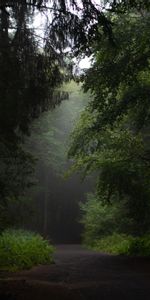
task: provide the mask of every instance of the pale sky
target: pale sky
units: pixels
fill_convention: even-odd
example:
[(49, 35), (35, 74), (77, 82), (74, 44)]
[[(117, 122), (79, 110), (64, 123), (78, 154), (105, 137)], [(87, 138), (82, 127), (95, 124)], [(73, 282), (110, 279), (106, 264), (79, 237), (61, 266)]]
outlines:
[(90, 62), (90, 58), (88, 57), (83, 58), (85, 59), (81, 59), (81, 61), (79, 63), (79, 68), (82, 69), (88, 69), (90, 67), (91, 63)]

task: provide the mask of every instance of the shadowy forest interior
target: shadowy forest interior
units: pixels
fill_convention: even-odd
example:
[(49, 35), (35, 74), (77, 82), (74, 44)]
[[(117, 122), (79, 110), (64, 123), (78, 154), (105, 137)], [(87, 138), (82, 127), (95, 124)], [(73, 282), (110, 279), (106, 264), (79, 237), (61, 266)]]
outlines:
[[(108, 253), (144, 256), (150, 256), (150, 103), (150, 1), (126, 0), (95, 1), (89, 0), (59, 0), (55, 1), (45, 0), (1, 0), (0, 7), (0, 270), (16, 270), (30, 267), (33, 265), (52, 262), (54, 249), (53, 244), (66, 244), (82, 243), (89, 248)], [(80, 68), (80, 62), (84, 62), (84, 67)]]

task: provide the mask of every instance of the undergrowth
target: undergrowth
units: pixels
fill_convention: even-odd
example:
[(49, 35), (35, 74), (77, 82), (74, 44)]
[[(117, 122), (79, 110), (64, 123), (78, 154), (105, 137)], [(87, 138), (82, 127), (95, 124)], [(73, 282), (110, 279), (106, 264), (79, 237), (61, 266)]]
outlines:
[(5, 230), (0, 236), (0, 270), (15, 271), (23, 269), (28, 269), (35, 265), (42, 264), (49, 264), (53, 262), (53, 258), (54, 246), (50, 245), (48, 241), (43, 239), (40, 235), (35, 233), (22, 230)]
[(146, 235), (142, 237), (134, 237), (129, 235), (121, 234), (117, 234), (115, 233), (111, 235), (94, 241), (90, 244), (88, 246), (93, 249), (96, 250), (103, 252), (115, 254), (131, 255), (140, 256), (150, 256), (150, 235)]

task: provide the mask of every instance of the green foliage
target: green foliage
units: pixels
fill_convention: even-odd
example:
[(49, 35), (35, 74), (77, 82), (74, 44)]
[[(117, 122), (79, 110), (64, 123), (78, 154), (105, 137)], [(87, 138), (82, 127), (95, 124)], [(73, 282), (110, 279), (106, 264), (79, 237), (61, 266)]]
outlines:
[[(0, 231), (5, 228), (9, 226), (13, 226), (16, 218), (16, 224), (18, 224), (18, 220), (23, 218), (23, 206), (26, 214), (27, 206), (29, 209), (29, 202), (25, 196), (26, 190), (35, 184), (35, 180), (33, 176), (33, 172), (35, 164), (35, 160), (29, 152), (24, 150), (21, 144), (15, 143), (15, 141), (11, 143), (3, 139), (0, 143)], [(26, 203), (24, 202), (26, 198)]]
[[(149, 223), (149, 210), (148, 208), (146, 216), (144, 220), (142, 219), (143, 224), (141, 224), (140, 219), (137, 220), (133, 213), (133, 209), (128, 199), (124, 198), (120, 202), (117, 192), (111, 204), (110, 203), (106, 203), (105, 199), (103, 195), (101, 195), (101, 198), (94, 196), (96, 195), (89, 194), (85, 203), (81, 204), (81, 223), (83, 224), (84, 228), (82, 236), (85, 243), (92, 245), (94, 240), (113, 234), (113, 232), (126, 234), (139, 235), (143, 232), (145, 227), (149, 228), (150, 224)], [(141, 217), (140, 212), (137, 216)], [(137, 212), (137, 208), (135, 208), (135, 212)]]
[(9, 228), (14, 226), (18, 227), (25, 226), (33, 216), (34, 215), (33, 200), (28, 196), (20, 196), (16, 198), (14, 197), (6, 198), (4, 203), (3, 201), (0, 205), (0, 231), (1, 233), (4, 229)]
[(104, 4), (109, 3), (111, 7), (111, 10), (120, 13), (124, 13), (132, 9), (134, 11), (139, 11), (141, 12), (143, 10), (149, 11), (150, 7), (150, 5), (149, 1), (145, 0), (140, 1), (138, 0), (121, 0), (123, 1), (117, 0), (107, 0), (103, 2), (106, 3)]
[[(26, 28), (29, 25), (25, 23), (25, 27), (23, 30), (20, 18), (19, 20), (12, 15), (13, 21), (19, 23), (19, 28), (17, 33), (10, 36), (5, 30), (6, 38), (2, 33), (5, 27), (5, 24), (1, 23), (0, 32), (0, 40), (1, 42), (0, 53), (0, 119), (1, 135), (5, 136), (12, 141), (15, 136), (20, 137), (21, 133), (25, 134), (29, 134), (29, 126), (32, 120), (38, 117), (42, 111), (48, 110), (48, 108), (52, 108), (61, 101), (61, 97), (57, 97), (60, 95), (55, 95), (54, 90), (63, 80), (63, 75), (60, 70), (60, 64), (58, 58), (52, 50), (48, 52), (44, 48), (41, 54), (39, 46), (35, 39), (33, 31)], [(27, 18), (28, 12), (22, 12), (24, 18)], [(4, 37), (7, 42), (5, 45), (6, 51), (3, 44), (4, 41)]]
[(14, 271), (31, 268), (32, 266), (40, 264), (49, 264), (53, 262), (53, 258), (52, 255), (55, 249), (49, 244), (47, 240), (45, 240), (38, 234), (21, 230), (13, 230), (9, 229), (11, 230), (6, 230), (1, 234), (0, 239), (0, 269), (3, 270)]
[(111, 204), (119, 201), (123, 203), (128, 210), (129, 218), (135, 222), (134, 234), (141, 234), (149, 230), (150, 225), (148, 219), (150, 208), (150, 160), (149, 125), (150, 107), (149, 102), (150, 80), (149, 62), (150, 58), (149, 38), (150, 32), (150, 23), (149, 14), (144, 18), (137, 12), (133, 12), (126, 16), (118, 16), (114, 14), (113, 21), (115, 25), (114, 34), (116, 41), (116, 45), (112, 45), (106, 37), (103, 38), (103, 42), (98, 40), (93, 46), (93, 65), (86, 73), (84, 79), (84, 90), (92, 92), (93, 97), (83, 113), (79, 122), (72, 133), (69, 153), (69, 157), (75, 161), (71, 171), (81, 171), (83, 178), (91, 173), (97, 174), (97, 194), (100, 200), (107, 204)]
[(126, 123), (132, 123), (131, 129), (139, 128), (139, 129), (148, 123), (149, 117), (149, 52), (148, 41), (150, 32), (149, 31), (149, 17), (144, 19), (137, 15), (131, 15), (121, 18), (117, 17), (114, 21), (115, 25), (115, 30), (116, 46), (112, 46), (107, 39), (103, 39), (103, 44), (100, 46), (98, 42), (94, 49), (95, 55), (95, 61), (91, 69), (87, 73), (85, 79), (85, 90), (91, 89), (94, 95), (94, 99), (90, 104), (91, 111), (98, 110), (99, 113), (93, 125), (94, 125), (95, 130), (101, 130), (107, 126), (112, 126), (116, 120), (124, 120), (126, 117)]
[[(64, 99), (64, 94), (56, 90), (63, 80), (67, 80), (72, 74), (71, 53), (66, 60), (63, 50), (70, 46), (75, 54), (84, 53), (90, 54), (93, 49), (93, 43), (99, 50), (99, 40), (106, 50), (108, 40), (103, 40), (103, 33), (107, 34), (108, 39), (112, 41), (112, 29), (108, 14), (106, 17), (101, 7), (96, 5), (91, 1), (70, 1), (61, 0), (57, 1), (42, 0), (26, 1), (17, 0), (10, 4), (9, 1), (4, 1), (0, 8), (0, 149), (0, 202), (5, 211), (9, 200), (7, 199), (17, 199), (27, 186), (31, 186), (29, 178), (33, 169), (32, 157), (23, 151), (22, 144), (25, 135), (29, 135), (31, 121), (39, 116), (42, 112), (54, 107)], [(144, 61), (145, 69), (149, 63), (148, 61), (149, 49), (144, 47), (149, 39), (148, 34), (143, 36), (143, 31), (136, 30), (138, 39), (138, 43), (133, 43), (133, 47), (125, 54), (124, 65), (129, 61), (132, 68), (140, 70), (139, 63)], [(136, 94), (138, 101), (133, 96), (133, 92), (135, 93), (135, 87), (131, 86), (130, 90), (125, 91), (124, 95), (129, 96), (130, 100), (130, 105), (136, 102), (137, 117), (134, 121), (139, 124), (144, 121), (146, 124), (149, 118), (149, 113), (146, 109), (142, 108), (142, 114), (138, 114), (141, 109), (140, 100), (143, 94), (140, 90), (141, 86), (136, 89)], [(53, 142), (58, 150), (56, 155), (54, 148), (48, 151), (48, 157), (52, 156), (51, 163), (53, 165), (62, 158), (62, 149), (59, 142), (54, 141), (53, 132), (58, 136), (63, 137), (62, 130), (53, 128), (52, 132), (45, 133), (45, 139)], [(47, 14), (44, 39), (34, 28), (34, 18), (37, 12), (43, 16)], [(136, 7), (139, 9), (143, 8), (142, 4), (138, 5), (136, 0), (132, 4), (130, 0), (128, 7), (125, 6), (125, 1), (118, 1), (111, 1), (112, 8), (117, 10), (121, 8)], [(105, 79), (105, 70), (108, 74), (109, 67), (111, 78), (113, 78), (112, 69), (114, 70), (114, 65), (110, 64), (110, 60), (114, 61), (114, 51), (107, 53), (105, 62), (109, 63), (108, 68), (103, 69)], [(141, 53), (144, 48), (145, 60), (141, 54), (138, 60), (132, 62), (132, 58), (136, 56), (136, 53)], [(145, 95), (149, 92), (149, 88), (146, 84), (146, 81), (143, 82)], [(119, 62), (115, 70), (116, 74), (121, 74)], [(122, 108), (122, 103), (126, 102), (126, 96), (118, 105), (118, 109)], [(104, 58), (106, 51), (103, 51), (96, 56)], [(111, 115), (116, 118), (113, 108), (111, 108)], [(145, 96), (145, 108), (148, 102), (148, 97)], [(122, 90), (125, 86), (121, 85), (117, 94)], [(110, 1), (103, 1), (104, 6)], [(134, 114), (134, 109), (131, 108), (131, 114)], [(88, 162), (88, 168), (90, 169), (91, 162)], [(92, 78), (96, 82), (93, 71)], [(128, 39), (130, 36), (130, 27), (128, 33)], [(122, 60), (117, 58), (122, 66)], [(144, 8), (148, 8), (144, 1)], [(133, 36), (132, 43), (136, 39)], [(116, 75), (112, 82), (116, 81)], [(142, 43), (139, 42), (142, 36)], [(137, 76), (142, 76), (142, 73)], [(49, 19), (49, 12), (51, 15)]]
[[(81, 131), (75, 131), (75, 138), (71, 147), (69, 154), (73, 151), (75, 151), (75, 156), (74, 154), (75, 162), (72, 171), (82, 170), (83, 176), (87, 176), (89, 173), (94, 172), (98, 174), (97, 185), (97, 194), (101, 202), (102, 198), (104, 203), (112, 203), (118, 199), (124, 201), (125, 197), (128, 201), (128, 208), (130, 211), (130, 217), (135, 219), (136, 222), (141, 231), (147, 230), (149, 226), (148, 218), (149, 212), (149, 180), (150, 176), (148, 163), (143, 159), (145, 156), (145, 149), (140, 135), (134, 136), (130, 130), (120, 130), (116, 129), (112, 130), (109, 129), (92, 136), (92, 132), (86, 136), (83, 126), (83, 131), (81, 126)], [(82, 136), (82, 132), (84, 132), (83, 138)], [(88, 123), (84, 122), (85, 126)], [(95, 148), (95, 144), (97, 144), (96, 149)], [(136, 231), (139, 231), (138, 227)]]
[[(64, 62), (62, 65), (62, 56), (56, 52), (53, 47), (47, 48), (43, 39), (43, 50), (38, 41), (34, 30), (31, 25), (34, 20), (34, 8), (25, 1), (14, 1), (8, 11), (9, 4), (6, 0), (0, 8), (0, 204), (1, 208), (0, 217), (0, 223), (3, 218), (2, 214), (9, 215), (8, 202), (12, 199), (20, 199), (32, 184), (35, 159), (23, 148), (24, 137), (30, 133), (30, 129), (31, 121), (36, 118), (43, 112), (53, 108), (63, 100), (64, 96), (60, 91), (55, 90), (69, 75), (69, 71), (64, 74), (64, 70), (67, 64)], [(4, 224), (0, 224), (0, 228), (6, 224), (8, 220)]]
[[(128, 199), (123, 200), (120, 202), (115, 200), (111, 205), (105, 203), (105, 199), (101, 198), (101, 200), (90, 194), (87, 199), (86, 203), (81, 204), (81, 208), (82, 216), (81, 223), (83, 224), (84, 228), (82, 236), (84, 244), (93, 249), (103, 252), (111, 253), (116, 254), (133, 255), (144, 256), (150, 256), (150, 237), (149, 233), (146, 235), (142, 235), (143, 231), (142, 224), (139, 222), (137, 223), (136, 219), (131, 212)], [(148, 210), (147, 219), (142, 220), (143, 223), (148, 222), (147, 227), (150, 228), (149, 219), (149, 212)]]
[(103, 252), (115, 254), (129, 255), (134, 256), (150, 256), (150, 236), (148, 235), (140, 237), (135, 237), (128, 235), (118, 234), (114, 233), (114, 234), (103, 238), (98, 240), (93, 241), (93, 244), (92, 249)]
[(34, 167), (35, 161), (35, 160), (29, 152), (23, 150), (22, 146), (17, 144), (8, 143), (3, 141), (4, 142), (0, 142), (0, 165), (1, 169), (0, 176), (0, 189), (1, 187), (0, 197), (1, 201), (5, 202), (6, 197), (13, 197), (11, 196), (17, 197), (20, 193), (20, 191), (22, 191), (26, 188), (33, 184), (33, 180), (32, 175)]
[(135, 255), (135, 254), (139, 256), (150, 256), (150, 235), (145, 235), (145, 236), (138, 238), (138, 237), (131, 240), (129, 246), (129, 254), (131, 255)]
[[(22, 4), (22, 0), (16, 0), (14, 4), (11, 4), (11, 10), (8, 11), (9, 1), (4, 1), (0, 10), (6, 14), (8, 24), (12, 25), (10, 21), (13, 15), (18, 17), (23, 16), (27, 12), (28, 19), (32, 22), (32, 17), (38, 12), (47, 16), (47, 23), (45, 27), (45, 36), (47, 49), (59, 49), (60, 54), (63, 48), (72, 47), (76, 55), (80, 53), (86, 53), (91, 54), (91, 47), (94, 42), (102, 38), (103, 34), (107, 34), (110, 40), (112, 40), (112, 24), (108, 16), (104, 14), (104, 11), (109, 11), (119, 13), (124, 13), (130, 9), (138, 11), (144, 10), (148, 10), (150, 6), (149, 1), (129, 0), (130, 1), (122, 0), (123, 1), (115, 0), (102, 0), (99, 4), (89, 0), (81, 0), (80, 2), (76, 0), (60, 0), (56, 1), (44, 0), (37, 0), (31, 1), (25, 0)], [(22, 29), (25, 21), (22, 17)], [(17, 26), (19, 22), (13, 23)], [(52, 17), (48, 18), (49, 14)], [(40, 37), (37, 34), (37, 39)]]
[[(117, 18), (113, 15), (115, 39), (112, 44), (112, 29), (109, 14), (105, 15), (102, 9), (91, 1), (65, 1), (54, 1), (44, 0), (26, 1), (16, 0), (10, 5), (9, 1), (4, 1), (0, 8), (0, 149), (0, 203), (7, 208), (8, 199), (17, 199), (24, 189), (31, 184), (29, 178), (33, 169), (32, 159), (30, 155), (23, 153), (22, 143), (24, 136), (29, 134), (31, 121), (39, 116), (42, 112), (54, 107), (61, 102), (65, 95), (55, 89), (72, 74), (72, 64), (70, 60), (71, 55), (64, 59), (63, 50), (70, 46), (75, 54), (94, 52), (94, 58), (96, 62), (93, 67), (87, 74), (85, 88), (92, 90), (95, 97), (86, 112), (87, 116), (83, 116), (83, 130), (76, 137), (76, 145), (79, 141), (78, 148), (74, 144), (69, 156), (74, 156), (75, 151), (78, 151), (79, 147), (85, 150), (75, 158), (78, 162), (75, 170), (85, 165), (85, 174), (100, 169), (104, 159), (103, 177), (98, 180), (98, 190), (105, 189), (109, 184), (107, 200), (117, 190), (121, 193), (129, 194), (132, 199), (137, 197), (145, 200), (149, 197), (148, 184), (149, 150), (147, 146), (146, 151), (142, 151), (139, 136), (129, 143), (129, 151), (135, 140), (135, 154), (137, 154), (136, 148), (140, 146), (140, 158), (136, 165), (137, 155), (128, 172), (125, 160), (131, 158), (132, 150), (126, 158), (123, 149), (126, 139), (122, 141), (122, 150), (115, 161), (115, 169), (111, 168), (110, 162), (115, 150), (114, 144), (113, 151), (108, 153), (109, 159), (105, 159), (107, 153), (100, 153), (98, 144), (103, 142), (96, 137), (97, 133), (106, 129), (107, 138), (103, 141), (107, 144), (110, 133), (115, 121), (126, 120), (123, 125), (118, 125), (120, 132), (130, 124), (130, 129), (139, 130), (149, 124), (149, 44), (149, 15), (145, 14), (145, 18), (141, 18), (140, 12), (136, 13), (132, 10), (131, 18)], [(48, 151), (48, 156), (56, 157), (50, 161), (53, 165), (60, 161), (66, 145), (65, 144), (62, 152), (59, 141), (54, 140), (53, 132), (63, 139), (62, 129), (53, 128), (51, 132), (45, 133), (45, 141), (51, 141), (59, 150), (56, 155), (54, 148)], [(103, 4), (111, 3), (110, 10), (127, 10), (131, 7), (139, 10), (149, 8), (146, 2), (128, 1), (128, 6), (125, 1), (104, 1)], [(47, 24), (44, 38), (39, 36), (32, 26), (37, 9), (40, 13), (51, 13), (51, 17), (47, 19)], [(110, 187), (110, 180), (116, 176), (119, 180), (121, 172), (125, 169), (125, 174), (122, 185), (120, 180), (112, 184), (113, 188)], [(132, 188), (138, 190), (134, 198), (131, 192)], [(133, 178), (131, 185), (125, 178)], [(42, 48), (39, 39), (43, 39)], [(117, 159), (121, 157), (121, 164)], [(107, 178), (106, 183), (102, 178)], [(81, 142), (84, 135), (84, 143)]]
[[(130, 244), (134, 239), (133, 237), (121, 234), (117, 234), (115, 233), (112, 235), (108, 236), (101, 239), (95, 240), (93, 243), (93, 249), (103, 252), (115, 254), (124, 254), (129, 255), (130, 253)], [(132, 254), (136, 254), (138, 253), (134, 253)]]
[(95, 240), (100, 238), (101, 237), (112, 234), (116, 229), (118, 226), (118, 221), (117, 214), (119, 209), (119, 205), (114, 206), (109, 206), (101, 202), (93, 195), (88, 195), (88, 197), (86, 203), (80, 205), (82, 214), (81, 224), (82, 223), (84, 227), (83, 238), (84, 243), (92, 245)]

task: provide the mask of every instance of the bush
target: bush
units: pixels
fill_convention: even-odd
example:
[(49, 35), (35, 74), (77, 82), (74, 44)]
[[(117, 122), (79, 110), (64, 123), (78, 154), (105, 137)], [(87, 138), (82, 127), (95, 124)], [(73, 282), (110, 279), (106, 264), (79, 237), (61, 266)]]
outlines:
[(114, 233), (113, 235), (102, 238), (94, 241), (91, 247), (92, 249), (108, 253), (117, 254), (129, 255), (140, 256), (150, 256), (150, 235), (147, 235), (143, 237), (134, 237), (129, 235), (121, 234), (123, 235)]
[(82, 237), (84, 243), (92, 245), (94, 240), (99, 240), (107, 236), (111, 236), (114, 232), (118, 234), (123, 236), (133, 234), (134, 236), (136, 225), (133, 219), (129, 216), (129, 212), (126, 203), (126, 198), (119, 202), (115, 197), (113, 202), (111, 204), (106, 202), (103, 198), (98, 198), (93, 194), (88, 194), (86, 202), (80, 205), (82, 215), (81, 216), (81, 222), (83, 225), (83, 232)]
[(117, 254), (129, 254), (130, 240), (131, 242), (132, 238), (133, 237), (122, 234), (123, 235), (119, 234), (114, 233), (114, 234), (100, 239), (95, 241), (93, 247), (93, 249), (104, 252), (108, 253)]
[(111, 235), (118, 225), (118, 221), (116, 217), (116, 215), (118, 211), (118, 207), (116, 206), (108, 205), (104, 204), (92, 194), (88, 194), (86, 203), (80, 205), (81, 210), (82, 214), (81, 223), (82, 223), (84, 227), (83, 235), (83, 241), (86, 243), (92, 243), (93, 240), (99, 239), (99, 238), (107, 235)]
[(54, 247), (50, 245), (48, 241), (43, 239), (39, 234), (34, 233), (22, 230), (5, 230), (0, 237), (0, 269), (3, 270), (14, 271), (22, 269), (28, 269), (35, 265), (42, 264), (48, 264), (53, 262), (53, 257), (52, 255), (54, 251)]
[(142, 237), (133, 238), (130, 243), (129, 254), (131, 255), (146, 256), (150, 256), (150, 235), (144, 235), (146, 236)]

